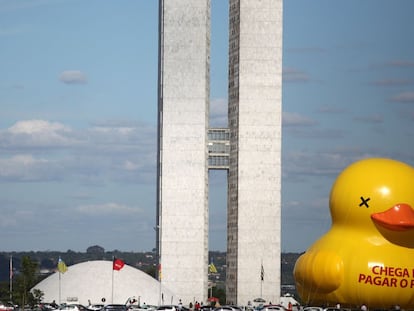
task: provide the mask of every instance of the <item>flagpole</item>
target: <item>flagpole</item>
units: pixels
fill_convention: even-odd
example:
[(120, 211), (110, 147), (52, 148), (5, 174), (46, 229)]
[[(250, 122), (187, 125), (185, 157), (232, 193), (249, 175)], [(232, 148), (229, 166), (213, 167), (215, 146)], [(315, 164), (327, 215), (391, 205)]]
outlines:
[(65, 263), (61, 258), (59, 255), (59, 257), (57, 267), (57, 268), (59, 275), (59, 304), (61, 304), (61, 275), (67, 271), (68, 269)]
[(12, 301), (13, 284), (13, 269), (12, 258), (12, 254), (10, 257), (10, 262), (9, 267), (10, 269), (9, 274), (10, 290), (10, 301)]
[(61, 303), (61, 273), (60, 269), (58, 269), (59, 271), (59, 306)]
[(112, 291), (111, 298), (111, 302), (113, 305), (114, 289), (114, 270), (113, 266), (115, 258), (113, 256), (112, 265), (112, 288), (111, 293)]
[(263, 259), (261, 262), (261, 275), (260, 290), (260, 298), (263, 298), (262, 294), (262, 290), (264, 278), (264, 274)]
[(262, 299), (262, 290), (263, 284), (263, 280), (261, 280), (260, 291), (260, 296)]

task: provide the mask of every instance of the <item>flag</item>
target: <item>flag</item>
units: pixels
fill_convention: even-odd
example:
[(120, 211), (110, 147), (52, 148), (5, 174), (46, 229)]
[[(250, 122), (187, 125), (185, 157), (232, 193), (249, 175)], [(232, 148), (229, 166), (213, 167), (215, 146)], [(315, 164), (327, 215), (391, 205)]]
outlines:
[(13, 267), (12, 260), (12, 256), (10, 257), (9, 270), (9, 277), (11, 281), (13, 277)]
[(117, 270), (117, 271), (121, 270), (124, 266), (125, 265), (124, 261), (120, 259), (114, 258), (113, 261), (113, 270)]
[(212, 273), (218, 273), (218, 272), (214, 264), (215, 263), (211, 263), (210, 265), (209, 263), (209, 272)]
[(261, 268), (261, 281), (264, 281), (264, 268), (262, 263)]
[(161, 263), (159, 263), (158, 266), (158, 280), (161, 281), (162, 277)]
[(68, 269), (64, 261), (59, 257), (58, 264), (57, 263), (57, 268), (60, 273), (65, 273)]

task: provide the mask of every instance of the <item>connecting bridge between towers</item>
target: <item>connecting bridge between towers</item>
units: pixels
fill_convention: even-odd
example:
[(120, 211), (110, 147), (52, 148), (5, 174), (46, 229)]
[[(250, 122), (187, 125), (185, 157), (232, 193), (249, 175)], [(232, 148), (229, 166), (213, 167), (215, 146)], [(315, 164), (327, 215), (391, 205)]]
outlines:
[(230, 132), (228, 128), (208, 128), (208, 169), (223, 170), (228, 170), (229, 168), (230, 141), (229, 140), (230, 136)]

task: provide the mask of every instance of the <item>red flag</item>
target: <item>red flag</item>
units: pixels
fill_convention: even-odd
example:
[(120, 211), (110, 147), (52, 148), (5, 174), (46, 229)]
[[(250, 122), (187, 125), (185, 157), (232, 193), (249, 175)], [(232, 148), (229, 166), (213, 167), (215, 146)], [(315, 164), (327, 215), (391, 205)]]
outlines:
[(114, 258), (113, 263), (113, 270), (117, 270), (117, 271), (121, 270), (124, 266), (125, 265), (124, 261), (120, 259)]

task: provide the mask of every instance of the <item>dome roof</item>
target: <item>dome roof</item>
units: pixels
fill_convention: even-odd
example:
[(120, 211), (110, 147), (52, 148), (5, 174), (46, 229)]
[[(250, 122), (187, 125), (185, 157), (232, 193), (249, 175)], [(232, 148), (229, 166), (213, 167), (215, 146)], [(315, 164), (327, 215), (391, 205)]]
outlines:
[(43, 302), (70, 303), (74, 303), (86, 305), (90, 303), (95, 304), (123, 304), (127, 302), (128, 298), (135, 297), (141, 304), (154, 305), (160, 304), (160, 296), (163, 301), (170, 303), (178, 300), (171, 291), (163, 287), (161, 292), (160, 283), (152, 277), (138, 269), (126, 265), (119, 271), (113, 270), (113, 265), (112, 261), (89, 261), (69, 266), (65, 273), (56, 272), (36, 285), (32, 290), (36, 289), (40, 290), (44, 293)]

